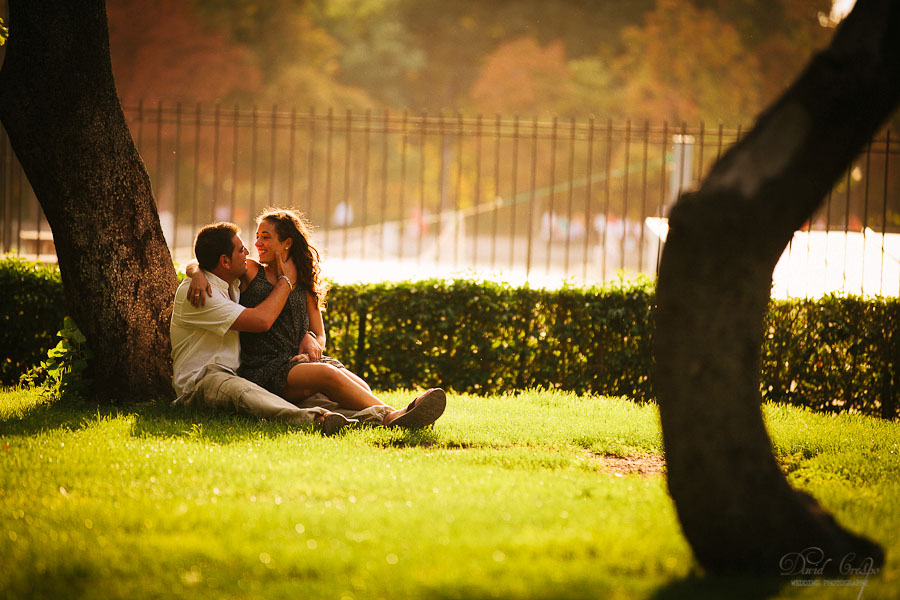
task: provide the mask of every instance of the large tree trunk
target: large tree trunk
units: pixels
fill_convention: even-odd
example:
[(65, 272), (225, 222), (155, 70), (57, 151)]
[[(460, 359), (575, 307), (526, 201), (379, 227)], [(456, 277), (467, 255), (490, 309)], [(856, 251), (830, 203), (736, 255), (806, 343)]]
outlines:
[(0, 118), (52, 230), (69, 312), (87, 338), (96, 356), (89, 373), (99, 398), (138, 401), (172, 395), (168, 326), (176, 278), (151, 192), (149, 178), (133, 142), (116, 93), (110, 61), (106, 12), (103, 0), (73, 2), (62, 0), (9, 0), (9, 41), (0, 77)]
[(760, 360), (764, 316), (769, 302), (773, 268), (794, 232), (808, 219), (833, 184), (897, 104), (900, 93), (900, 1), (862, 0), (836, 33), (830, 48), (819, 54), (785, 95), (761, 116), (751, 134), (722, 157), (698, 191), (684, 195), (670, 213), (669, 232), (660, 267), (657, 294), (655, 387), (658, 394), (668, 469), (668, 484), (684, 532), (702, 566), (714, 571), (789, 572), (801, 552), (811, 548), (821, 549), (826, 572), (838, 571), (844, 558), (858, 566), (870, 559), (875, 567), (884, 560), (880, 547), (843, 529), (808, 495), (792, 490), (776, 463), (760, 410)]

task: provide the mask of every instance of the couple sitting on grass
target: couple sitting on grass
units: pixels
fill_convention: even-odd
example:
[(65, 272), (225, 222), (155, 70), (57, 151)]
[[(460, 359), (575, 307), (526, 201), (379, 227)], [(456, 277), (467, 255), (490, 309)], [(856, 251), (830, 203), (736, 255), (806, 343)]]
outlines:
[(298, 424), (313, 423), (329, 436), (349, 424), (364, 423), (390, 427), (421, 428), (432, 424), (445, 411), (446, 395), (440, 388), (429, 389), (403, 409), (395, 410), (375, 396), (365, 381), (344, 367), (340, 362), (323, 354), (326, 339), (321, 311), (327, 290), (320, 278), (318, 251), (309, 243), (309, 226), (294, 211), (271, 209), (259, 215), (256, 242), (260, 262), (248, 258), (248, 252), (234, 224), (222, 222), (206, 226), (197, 235), (194, 249), (197, 262), (188, 265), (186, 278), (176, 291), (171, 326), (171, 335), (176, 403), (234, 410), (240, 413)]

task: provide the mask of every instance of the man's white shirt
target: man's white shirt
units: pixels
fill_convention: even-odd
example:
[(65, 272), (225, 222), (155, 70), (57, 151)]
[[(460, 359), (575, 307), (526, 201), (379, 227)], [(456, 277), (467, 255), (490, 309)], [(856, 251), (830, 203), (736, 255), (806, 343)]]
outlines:
[(229, 295), (229, 284), (217, 276), (204, 270), (212, 291), (212, 296), (206, 298), (204, 306), (194, 307), (187, 298), (191, 279), (184, 279), (176, 291), (170, 329), (173, 361), (173, 383), (177, 396), (181, 398), (194, 391), (195, 386), (205, 373), (207, 366), (214, 364), (235, 372), (239, 365), (240, 345), (238, 332), (229, 328), (245, 308), (238, 303), (240, 297), (239, 280), (235, 280), (231, 285), (233, 301)]

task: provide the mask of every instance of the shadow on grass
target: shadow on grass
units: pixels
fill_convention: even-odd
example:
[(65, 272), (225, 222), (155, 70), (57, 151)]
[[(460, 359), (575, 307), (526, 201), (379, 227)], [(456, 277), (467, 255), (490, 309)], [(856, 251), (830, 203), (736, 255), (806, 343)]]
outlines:
[(96, 588), (97, 568), (89, 562), (74, 557), (69, 564), (54, 557), (44, 571), (39, 572), (34, 569), (19, 570), (10, 574), (5, 581), (0, 581), (0, 598), (24, 598), (37, 599), (66, 598), (72, 600), (91, 596), (90, 590)]
[(57, 430), (78, 431), (97, 419), (122, 414), (122, 410), (114, 406), (102, 407), (80, 399), (67, 398), (65, 399), (43, 399), (38, 403), (23, 410), (22, 414), (7, 417), (0, 420), (0, 435), (29, 435)]
[[(313, 426), (294, 426), (279, 422), (252, 418), (232, 413), (219, 412), (193, 407), (176, 406), (167, 401), (138, 404), (99, 405), (82, 399), (65, 398), (58, 400), (47, 400), (25, 410), (21, 415), (0, 419), (0, 435), (30, 435), (58, 430), (75, 431), (96, 425), (100, 421), (125, 417), (133, 419), (132, 434), (136, 437), (181, 438), (199, 439), (218, 444), (226, 445), (261, 438), (275, 439), (283, 436), (296, 434), (321, 435)], [(374, 445), (384, 447), (411, 447), (436, 445), (439, 437), (431, 430), (381, 430), (380, 434), (369, 440)]]
[(210, 424), (209, 431), (232, 429), (239, 438), (258, 434), (249, 427), (252, 423), (235, 415), (204, 413), (200, 411), (175, 407), (164, 401), (152, 403), (99, 405), (94, 402), (72, 397), (65, 397), (61, 399), (46, 399), (26, 409), (20, 414), (0, 420), (0, 435), (31, 435), (59, 430), (74, 432), (94, 426), (100, 421), (121, 418), (133, 418), (132, 433), (137, 436), (177, 437), (183, 435), (196, 437), (198, 429)]
[[(634, 596), (654, 600), (764, 600), (777, 596), (786, 582), (783, 578), (741, 576), (723, 577), (703, 577), (692, 575), (663, 586), (645, 596), (641, 593)], [(549, 598), (593, 599), (611, 597), (621, 597), (628, 584), (613, 578), (598, 581), (593, 578), (577, 578), (563, 582), (551, 581), (534, 582), (527, 594), (514, 593), (507, 596), (515, 598)], [(486, 600), (507, 597), (490, 588), (461, 582), (456, 585), (429, 588), (427, 596), (430, 600)]]
[(777, 596), (788, 581), (783, 577), (723, 576), (701, 576), (693, 574), (683, 579), (672, 582), (662, 587), (651, 596), (651, 600), (719, 600), (723, 598), (728, 598), (734, 600), (763, 600)]

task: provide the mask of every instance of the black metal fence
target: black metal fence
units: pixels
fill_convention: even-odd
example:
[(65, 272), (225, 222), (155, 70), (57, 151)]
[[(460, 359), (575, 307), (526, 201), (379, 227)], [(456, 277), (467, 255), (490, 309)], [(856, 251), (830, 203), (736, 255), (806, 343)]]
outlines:
[[(243, 228), (248, 245), (253, 239), (255, 215), (266, 206), (292, 206), (306, 213), (316, 228), (316, 243), (325, 256), (325, 273), (338, 279), (370, 279), (463, 274), (547, 283), (562, 281), (599, 282), (638, 273), (654, 275), (666, 230), (665, 213), (680, 191), (695, 186), (722, 152), (742, 136), (739, 128), (580, 120), (506, 118), (376, 112), (326, 112), (160, 103), (125, 107), (129, 124), (152, 181), (165, 236), (177, 262), (189, 260), (194, 232), (212, 220), (232, 220)], [(897, 295), (900, 282), (900, 147), (891, 131), (871, 141), (834, 189), (808, 227), (798, 233), (776, 269), (776, 294), (805, 295), (829, 291)], [(43, 260), (55, 260), (49, 229), (4, 135), (0, 139), (0, 251), (12, 251)]]

